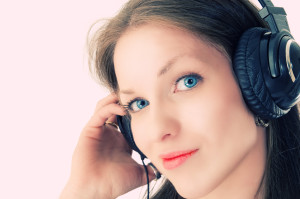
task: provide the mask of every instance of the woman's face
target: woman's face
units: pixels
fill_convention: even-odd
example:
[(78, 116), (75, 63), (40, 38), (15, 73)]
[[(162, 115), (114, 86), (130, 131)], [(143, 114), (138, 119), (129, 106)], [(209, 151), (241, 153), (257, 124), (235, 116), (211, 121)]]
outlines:
[(127, 30), (118, 41), (115, 50), (114, 59), (115, 69), (120, 91), (120, 98), (122, 105), (129, 104), (132, 121), (131, 125), (135, 141), (140, 150), (148, 157), (163, 175), (169, 179), (181, 195), (185, 197), (198, 197), (206, 195), (230, 178), (233, 174), (252, 153), (257, 146), (258, 138), (258, 131), (252, 115), (246, 107), (236, 81), (234, 77), (230, 63), (226, 57), (213, 47), (189, 32), (174, 28), (152, 24), (148, 24)]

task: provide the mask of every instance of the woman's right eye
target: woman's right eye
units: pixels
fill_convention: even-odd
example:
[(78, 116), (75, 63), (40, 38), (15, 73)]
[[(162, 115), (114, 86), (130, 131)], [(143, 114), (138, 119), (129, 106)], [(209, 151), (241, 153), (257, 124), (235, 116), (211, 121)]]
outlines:
[(149, 102), (147, 100), (141, 99), (135, 99), (131, 101), (130, 101), (127, 106), (129, 110), (133, 112), (137, 112), (149, 105)]

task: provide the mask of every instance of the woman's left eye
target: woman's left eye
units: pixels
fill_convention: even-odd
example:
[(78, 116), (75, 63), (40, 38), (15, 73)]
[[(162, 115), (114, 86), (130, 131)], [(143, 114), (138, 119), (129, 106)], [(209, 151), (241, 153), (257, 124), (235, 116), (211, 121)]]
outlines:
[(177, 91), (181, 91), (188, 90), (196, 86), (198, 83), (202, 78), (202, 77), (197, 74), (188, 74), (190, 75), (186, 75), (180, 78), (176, 81), (176, 85), (175, 92)]

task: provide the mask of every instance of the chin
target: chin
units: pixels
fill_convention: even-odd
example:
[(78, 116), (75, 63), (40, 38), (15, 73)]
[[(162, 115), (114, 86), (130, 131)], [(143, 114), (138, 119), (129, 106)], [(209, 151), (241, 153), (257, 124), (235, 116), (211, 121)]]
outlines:
[(193, 183), (192, 181), (188, 181), (184, 183), (182, 182), (178, 184), (173, 184), (173, 185), (180, 196), (191, 199), (201, 198), (209, 194), (215, 187), (216, 186), (209, 186), (208, 187), (209, 183), (205, 183), (205, 185), (197, 184), (199, 183)]
[(177, 190), (176, 188), (176, 190), (181, 197), (191, 199), (201, 198), (207, 195), (209, 193), (205, 192), (204, 192), (198, 189), (199, 190), (195, 190), (195, 189), (190, 191), (186, 190)]

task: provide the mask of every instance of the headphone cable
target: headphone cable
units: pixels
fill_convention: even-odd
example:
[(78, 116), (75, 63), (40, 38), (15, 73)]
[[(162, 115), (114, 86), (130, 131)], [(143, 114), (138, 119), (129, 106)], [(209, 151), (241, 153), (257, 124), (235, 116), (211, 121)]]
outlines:
[(141, 158), (146, 174), (147, 180), (147, 199), (149, 199), (149, 181), (148, 170), (144, 162), (144, 158)]

